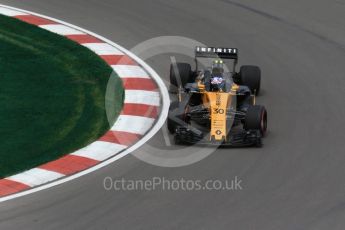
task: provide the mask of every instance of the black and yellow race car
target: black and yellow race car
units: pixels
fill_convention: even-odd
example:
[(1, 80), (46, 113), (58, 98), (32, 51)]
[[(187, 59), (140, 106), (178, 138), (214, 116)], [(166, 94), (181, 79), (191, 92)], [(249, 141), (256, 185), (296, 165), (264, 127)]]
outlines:
[[(264, 137), (267, 129), (267, 112), (264, 106), (256, 105), (256, 97), (260, 92), (261, 72), (260, 67), (247, 65), (240, 67), (240, 71), (236, 73), (236, 67), (238, 60), (238, 49), (232, 48), (196, 47), (195, 52), (195, 58), (196, 68), (193, 72), (189, 63), (172, 63), (170, 67), (170, 92), (177, 94), (176, 100), (171, 103), (167, 121), (168, 131), (174, 135), (175, 144), (207, 144), (227, 146), (262, 146), (262, 137)], [(224, 63), (225, 60), (233, 60), (233, 69), (229, 71)], [(199, 58), (203, 58), (202, 62), (206, 67), (202, 70), (198, 70)], [(209, 67), (205, 61), (206, 59), (211, 59)]]

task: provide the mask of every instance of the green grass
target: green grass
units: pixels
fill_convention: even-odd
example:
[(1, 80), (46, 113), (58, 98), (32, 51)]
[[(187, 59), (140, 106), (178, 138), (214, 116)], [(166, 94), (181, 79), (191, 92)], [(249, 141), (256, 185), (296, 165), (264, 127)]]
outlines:
[[(105, 104), (105, 92), (112, 69), (101, 59), (91, 51), (63, 37), (12, 18), (0, 15), (0, 178), (14, 174), (50, 161), (83, 147), (99, 138), (108, 130), (110, 125), (106, 117)], [(123, 105), (123, 90), (121, 80), (116, 76), (115, 80), (116, 90), (115, 95), (116, 99), (115, 112), (117, 116)]]

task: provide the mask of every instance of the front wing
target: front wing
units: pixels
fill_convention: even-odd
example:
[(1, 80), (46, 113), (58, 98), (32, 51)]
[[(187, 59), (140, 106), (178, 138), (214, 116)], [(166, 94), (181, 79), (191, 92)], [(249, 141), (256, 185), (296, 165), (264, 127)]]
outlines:
[(262, 138), (261, 134), (259, 130), (241, 130), (235, 131), (229, 134), (227, 140), (219, 141), (210, 140), (209, 136), (205, 134), (198, 130), (190, 129), (182, 126), (178, 126), (174, 138), (176, 144), (184, 144), (189, 145), (193, 144), (202, 145), (207, 145), (227, 147), (247, 147), (251, 146), (260, 147), (262, 146)]

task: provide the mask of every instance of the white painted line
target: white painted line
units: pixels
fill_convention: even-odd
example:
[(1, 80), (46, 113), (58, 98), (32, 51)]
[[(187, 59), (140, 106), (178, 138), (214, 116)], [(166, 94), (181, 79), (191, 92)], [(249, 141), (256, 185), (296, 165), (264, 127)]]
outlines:
[(6, 178), (7, 179), (22, 183), (32, 187), (46, 183), (50, 181), (52, 181), (62, 177), (66, 175), (55, 172), (42, 169), (38, 168), (34, 168), (25, 172)]
[(1, 14), (12, 17), (14, 16), (23, 15), (28, 15), (27, 13), (23, 13), (23, 12), (10, 9), (2, 7), (0, 7), (0, 14)]
[(159, 92), (154, 91), (136, 90), (125, 90), (125, 99), (124, 103), (128, 103), (143, 104), (148, 105), (159, 106), (161, 102), (160, 101), (160, 96)]
[(123, 52), (122, 52), (116, 48), (106, 43), (84, 43), (82, 45), (88, 48), (94, 52), (99, 55), (124, 55)]
[(138, 66), (120, 65), (112, 65), (113, 70), (118, 74), (120, 78), (150, 78), (149, 75), (142, 67)]
[(127, 147), (128, 146), (121, 145), (114, 143), (100, 141), (96, 141), (94, 142), (88, 146), (73, 153), (71, 155), (81, 156), (99, 161), (102, 161), (107, 159), (115, 155)]
[(155, 119), (146, 117), (127, 115), (120, 115), (114, 125), (111, 129), (113, 131), (121, 131), (126, 132), (143, 135), (152, 127), (155, 121)]
[(47, 30), (57, 34), (65, 36), (68, 35), (72, 35), (85, 34), (84, 32), (77, 30), (73, 28), (71, 28), (67, 26), (59, 24), (51, 24), (47, 25), (42, 25), (38, 26), (40, 27)]

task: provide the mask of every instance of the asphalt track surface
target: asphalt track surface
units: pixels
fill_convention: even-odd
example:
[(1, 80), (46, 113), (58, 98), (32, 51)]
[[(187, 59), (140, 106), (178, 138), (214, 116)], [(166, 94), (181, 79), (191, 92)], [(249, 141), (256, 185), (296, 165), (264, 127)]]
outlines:
[[(262, 149), (220, 149), (202, 161), (189, 166), (174, 168), (157, 167), (143, 162), (132, 156), (128, 156), (100, 170), (59, 186), (0, 204), (0, 229), (267, 229), (345, 229), (345, 177), (344, 126), (345, 104), (343, 95), (345, 86), (344, 66), (345, 54), (345, 2), (341, 0), (335, 1), (310, 0), (306, 1), (270, 0), (240, 1), (230, 0), (208, 1), (204, 0), (178, 1), (155, 0), (145, 1), (48, 0), (42, 1), (0, 0), (1, 3), (10, 5), (55, 17), (88, 29), (104, 36), (129, 49), (141, 42), (154, 37), (166, 35), (176, 35), (190, 37), (209, 45), (236, 46), (241, 51), (240, 63), (252, 63), (261, 66), (263, 73), (263, 90), (258, 102), (266, 105), (269, 112), (269, 132)], [(242, 179), (242, 190), (234, 191), (106, 191), (103, 187), (103, 180), (106, 176), (130, 179), (149, 179), (155, 177), (164, 177), (171, 180), (180, 178), (204, 180), (211, 179), (225, 180), (237, 176)], [(164, 78), (168, 77), (168, 61), (161, 58), (152, 58), (148, 63)], [(158, 146), (162, 143), (162, 133), (158, 133), (147, 145)]]

